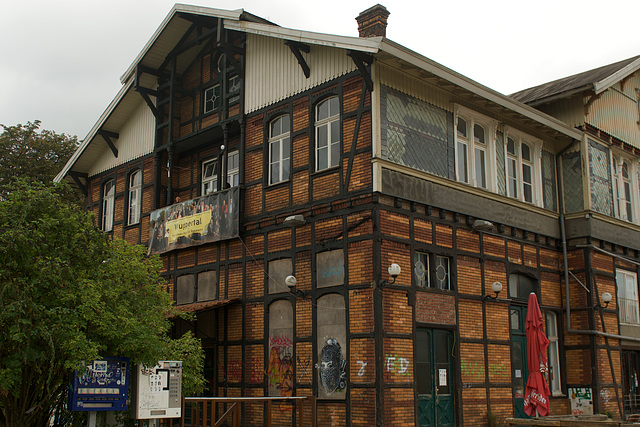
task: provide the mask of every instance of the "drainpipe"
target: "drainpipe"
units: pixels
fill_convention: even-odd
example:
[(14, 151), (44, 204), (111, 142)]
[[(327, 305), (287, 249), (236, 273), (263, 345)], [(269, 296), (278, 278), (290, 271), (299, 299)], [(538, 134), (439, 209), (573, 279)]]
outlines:
[[(565, 227), (564, 205), (563, 181), (561, 178), (558, 160), (573, 144), (573, 142), (560, 151), (556, 157), (556, 172), (559, 189), (560, 201), (558, 208), (559, 212), (559, 217), (562, 246), (564, 278), (565, 283), (566, 313), (566, 318), (567, 332), (572, 333), (589, 335), (593, 335), (636, 342), (640, 342), (640, 338), (617, 335), (595, 330), (576, 330), (571, 328), (570, 307), (569, 282), (569, 273), (567, 259), (567, 243)], [(585, 247), (596, 248), (593, 245), (580, 246)]]

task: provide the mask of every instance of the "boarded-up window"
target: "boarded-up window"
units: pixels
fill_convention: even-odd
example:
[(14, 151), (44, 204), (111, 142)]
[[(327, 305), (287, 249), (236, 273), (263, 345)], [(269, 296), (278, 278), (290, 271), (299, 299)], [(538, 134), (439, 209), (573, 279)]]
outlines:
[(294, 380), (293, 371), (294, 366), (293, 361), (293, 308), (291, 302), (286, 300), (279, 300), (269, 304), (269, 354), (268, 367), (266, 372), (269, 390), (269, 396), (292, 396)]
[(344, 259), (344, 253), (342, 249), (335, 250), (318, 253), (316, 257), (316, 285), (318, 288), (345, 284), (344, 283), (345, 278)]
[(214, 269), (214, 271), (208, 271), (202, 272), (198, 274), (198, 280), (197, 301), (208, 301), (217, 299), (218, 293), (217, 273)]
[(195, 296), (195, 277), (192, 273), (187, 275), (182, 275), (177, 278), (177, 285), (176, 300), (178, 305), (183, 304), (193, 303)]
[(329, 294), (317, 299), (317, 339), (319, 384), (318, 389), (318, 398), (325, 399), (345, 399), (347, 388), (346, 359), (347, 352), (346, 329), (346, 313), (344, 296), (337, 294)]
[(292, 274), (292, 262), (291, 258), (286, 258), (284, 259), (274, 260), (269, 262), (268, 269), (269, 278), (268, 283), (269, 294), (286, 292), (290, 291), (285, 282), (286, 277)]

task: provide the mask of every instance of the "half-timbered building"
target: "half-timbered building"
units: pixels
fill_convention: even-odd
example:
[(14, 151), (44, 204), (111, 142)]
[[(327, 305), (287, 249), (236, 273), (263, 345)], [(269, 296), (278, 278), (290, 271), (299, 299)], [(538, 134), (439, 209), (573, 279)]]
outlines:
[[(203, 340), (209, 396), (317, 396), (317, 425), (457, 426), (485, 424), (491, 413), (499, 418), (521, 416), (527, 372), (524, 320), (529, 293), (538, 296), (549, 338), (551, 414), (570, 414), (570, 389), (591, 388), (594, 409), (622, 416), (620, 364), (637, 360), (609, 334), (625, 334), (616, 318), (623, 296), (615, 286), (618, 265), (629, 282), (637, 277), (639, 199), (629, 209), (623, 196), (600, 200), (613, 179), (624, 188), (624, 167), (613, 177), (610, 157), (606, 177), (585, 161), (610, 150), (621, 154), (616, 166), (635, 153), (636, 146), (595, 121), (582, 127), (492, 90), (384, 37), (389, 12), (379, 4), (358, 15), (359, 38), (287, 29), (247, 13), (176, 4), (121, 79), (122, 87), (58, 177), (81, 189), (100, 229), (116, 238), (143, 245), (162, 258), (168, 289), (180, 309), (196, 314), (193, 321), (175, 320), (175, 335), (191, 331)], [(244, 404), (243, 425), (263, 425), (266, 414), (262, 406)], [(271, 415), (292, 426), (297, 415), (283, 406)], [(606, 308), (593, 308), (605, 290), (617, 298)], [(637, 102), (632, 81), (623, 78), (624, 92)], [(600, 102), (576, 96), (596, 112)], [(637, 192), (637, 165), (628, 171)]]

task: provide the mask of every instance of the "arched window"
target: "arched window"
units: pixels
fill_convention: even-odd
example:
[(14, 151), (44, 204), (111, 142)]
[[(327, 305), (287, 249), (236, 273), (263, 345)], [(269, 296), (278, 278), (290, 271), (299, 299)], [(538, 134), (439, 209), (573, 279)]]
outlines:
[(293, 396), (294, 379), (293, 336), (294, 338), (293, 325), (293, 311), (292, 302), (285, 300), (278, 300), (269, 304), (269, 358), (266, 371), (269, 390), (269, 396)]
[(315, 141), (316, 163), (316, 171), (322, 170), (339, 165), (341, 151), (340, 142), (340, 111), (339, 98), (335, 96), (324, 100), (317, 105), (315, 111)]
[(141, 200), (141, 196), (142, 174), (140, 170), (136, 170), (130, 174), (128, 183), (129, 187), (128, 192), (128, 225), (136, 224), (140, 222)]
[(103, 188), (102, 209), (102, 216), (101, 227), (103, 231), (112, 231), (113, 227), (114, 211), (115, 185), (115, 180), (110, 180), (104, 184)]
[(346, 339), (346, 313), (344, 296), (337, 294), (329, 294), (317, 299), (317, 330), (318, 372), (319, 378), (318, 397), (322, 399), (345, 399), (347, 389), (346, 358), (348, 349)]
[(290, 169), (291, 146), (290, 133), (290, 119), (288, 115), (284, 115), (271, 120), (269, 127), (269, 184), (273, 184), (284, 181), (289, 179)]

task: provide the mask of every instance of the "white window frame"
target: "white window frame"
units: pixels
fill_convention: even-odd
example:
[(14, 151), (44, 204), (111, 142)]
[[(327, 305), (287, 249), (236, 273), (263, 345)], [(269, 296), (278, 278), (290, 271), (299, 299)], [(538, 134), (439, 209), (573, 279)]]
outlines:
[(142, 177), (142, 173), (140, 169), (137, 169), (129, 175), (128, 204), (128, 225), (136, 224), (140, 222), (141, 210), (141, 197)]
[(549, 383), (551, 390), (553, 396), (563, 395), (562, 390), (560, 359), (560, 345), (558, 333), (558, 317), (556, 313), (549, 310), (546, 314), (546, 324), (547, 336), (550, 342), (548, 348), (549, 358), (548, 356), (549, 366)]
[[(614, 213), (615, 217), (628, 222), (638, 223), (638, 199), (634, 190), (638, 187), (637, 175), (638, 177), (637, 163), (619, 153), (611, 151), (611, 179), (613, 194)], [(625, 177), (623, 172), (625, 163), (627, 165), (628, 177)], [(628, 194), (626, 194), (626, 187), (628, 187)], [(631, 217), (630, 219), (628, 210), (630, 210)]]
[(640, 321), (638, 293), (637, 273), (631, 271), (618, 269), (616, 272), (617, 300), (619, 311), (619, 320), (621, 324), (639, 325)]
[(217, 158), (207, 160), (202, 163), (201, 195), (204, 196), (213, 193), (217, 191), (218, 169)]
[(230, 187), (237, 187), (239, 184), (239, 150), (235, 150), (227, 153), (227, 179)]
[[(291, 125), (289, 115), (280, 115), (269, 122), (269, 179), (268, 181), (270, 185), (289, 180), (290, 168), (291, 146), (290, 133)], [(273, 169), (275, 165), (277, 168), (277, 176), (274, 176)], [(288, 155), (285, 155), (285, 151), (288, 151)], [(284, 127), (286, 123), (286, 131)], [(279, 124), (279, 130), (277, 127)]]
[[(515, 199), (538, 206), (543, 206), (541, 162), (543, 141), (510, 127), (505, 126), (504, 138), (505, 162), (505, 173), (507, 192), (508, 196)], [(523, 173), (524, 167), (531, 167), (531, 200), (526, 200), (524, 190), (526, 183), (523, 178)], [(509, 165), (512, 161), (515, 163), (517, 190), (517, 194), (513, 195), (508, 181), (515, 178), (509, 176)], [(526, 144), (530, 150), (531, 160), (523, 159), (522, 153), (522, 144)], [(513, 140), (515, 145), (515, 154), (508, 153), (508, 146), (509, 138)]]
[[(495, 171), (496, 162), (495, 155), (495, 141), (497, 126), (498, 122), (460, 105), (455, 105), (455, 127), (454, 131), (455, 143), (455, 152), (456, 164), (455, 171), (457, 180), (475, 187), (495, 192), (497, 185), (497, 181)], [(481, 165), (476, 156), (484, 154), (484, 185), (478, 181)], [(459, 119), (463, 119), (466, 123), (466, 137), (459, 135), (458, 130)], [(475, 136), (475, 131), (477, 126), (482, 127), (484, 131), (484, 143), (481, 143)], [(466, 171), (466, 179), (461, 174), (460, 167), (464, 164)]]
[(115, 180), (111, 179), (103, 184), (102, 199), (102, 219), (101, 223), (103, 231), (108, 232), (113, 231), (114, 215), (115, 187)]
[[(315, 170), (319, 171), (339, 166), (341, 155), (340, 115), (340, 100), (338, 96), (332, 96), (324, 99), (315, 106)], [(337, 103), (336, 112), (329, 108), (329, 113), (327, 117), (318, 120), (320, 107), (326, 103), (330, 107), (333, 100)], [(321, 151), (323, 152), (326, 150), (327, 166), (320, 166)], [(326, 138), (320, 138), (320, 131), (326, 128)], [(332, 154), (334, 149), (337, 150), (337, 154)], [(334, 122), (336, 124), (334, 129)]]

